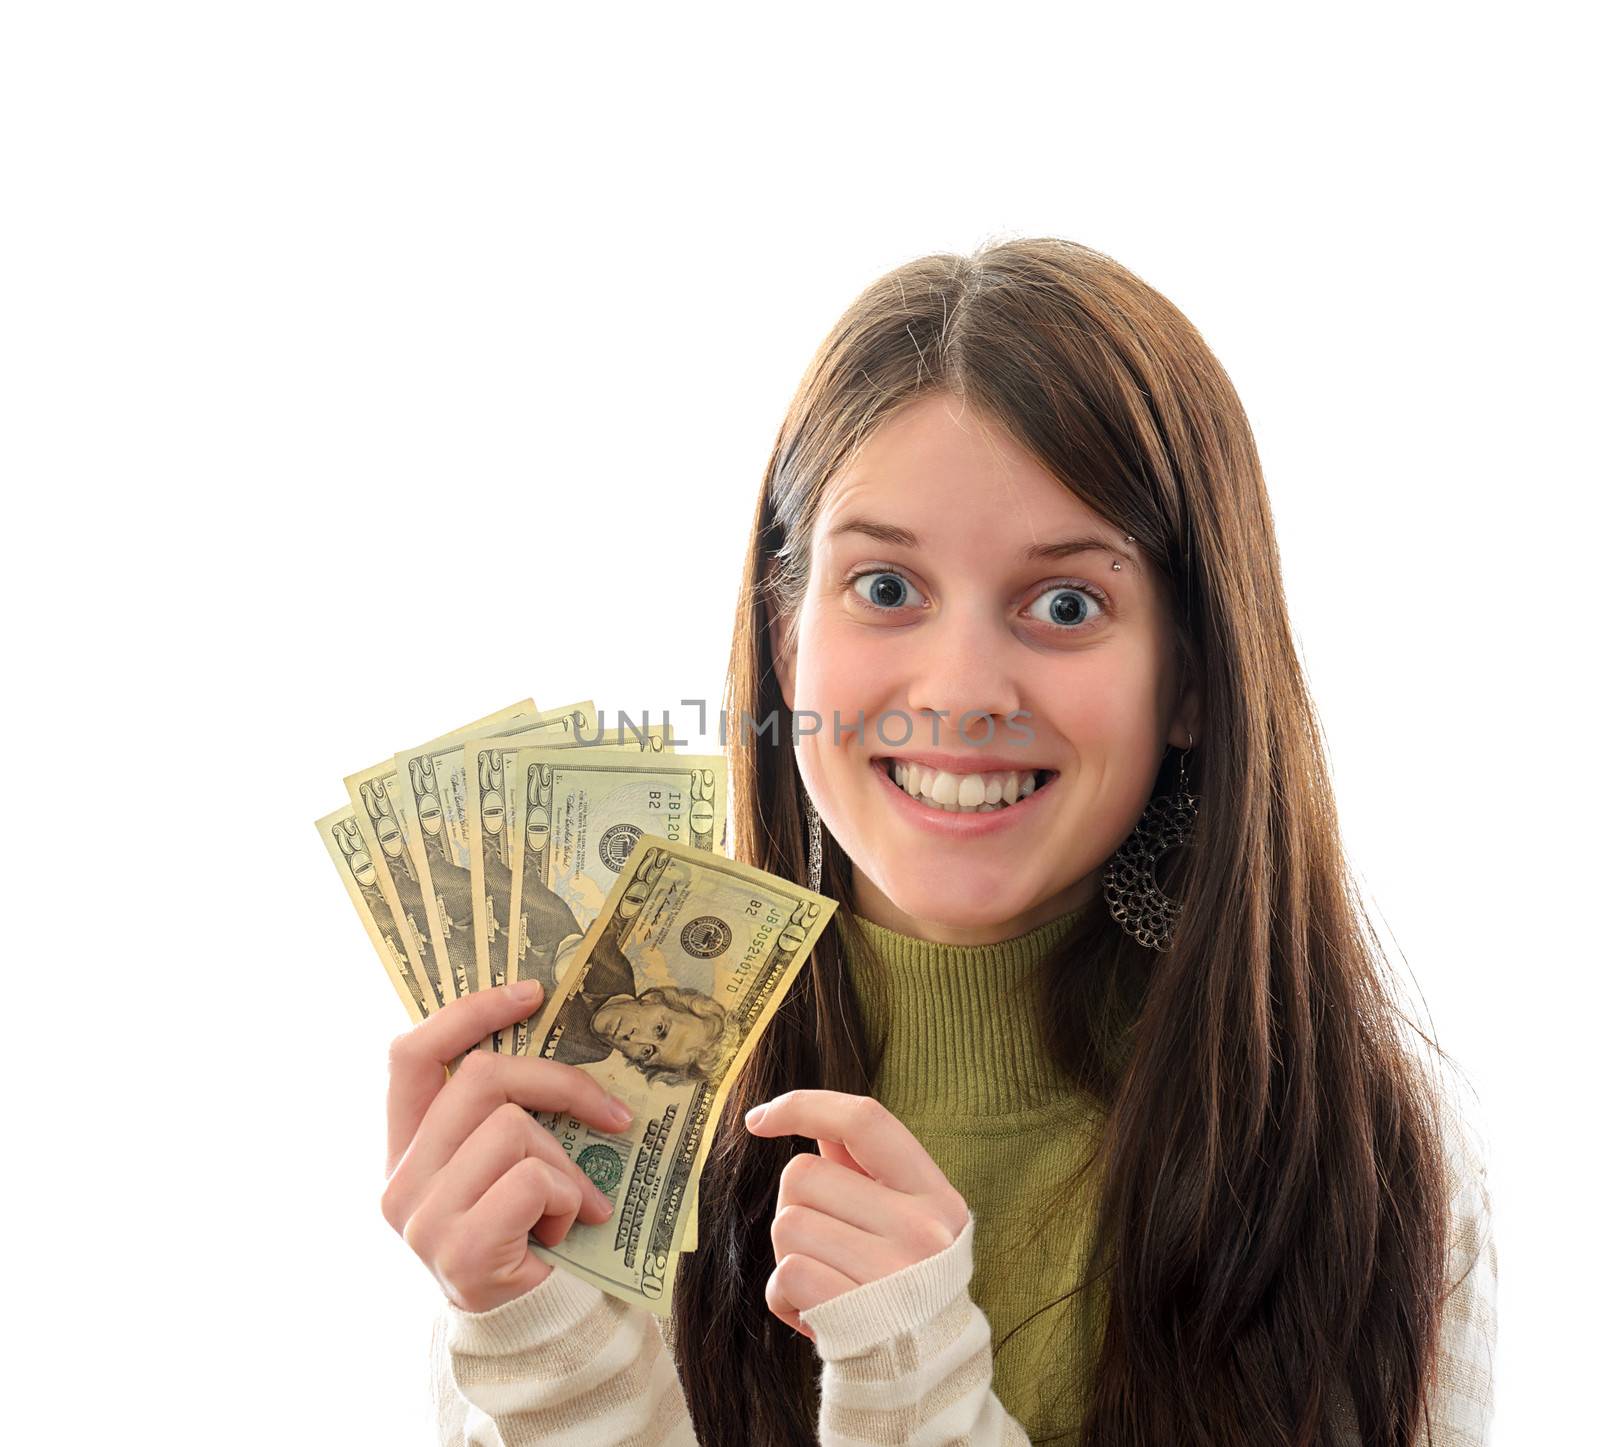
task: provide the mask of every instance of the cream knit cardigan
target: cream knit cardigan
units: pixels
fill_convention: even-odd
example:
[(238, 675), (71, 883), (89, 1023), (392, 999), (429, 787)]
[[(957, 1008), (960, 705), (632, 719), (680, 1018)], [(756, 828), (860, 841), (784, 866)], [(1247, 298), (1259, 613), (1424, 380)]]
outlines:
[[(632, 1447), (698, 1447), (677, 1372), (656, 1317), (558, 1269), (529, 1293), (484, 1313), (467, 1313), (445, 1301), (433, 1332), (432, 1369), (440, 1447), (592, 1447), (625, 1443)], [(990, 1323), (969, 1295), (974, 1219), (970, 1212), (964, 1232), (944, 1251), (800, 1314), (813, 1331), (821, 1369), (820, 1445), (883, 1444), (1024, 1447), (1029, 1438), (991, 1390)], [(1453, 1193), (1450, 1285), (1431, 1403), (1434, 1447), (1482, 1447), (1489, 1442), (1498, 1276), (1482, 1136), (1458, 1114), (1448, 1120)], [(1350, 1444), (1359, 1442), (1346, 1402), (1343, 1409)]]

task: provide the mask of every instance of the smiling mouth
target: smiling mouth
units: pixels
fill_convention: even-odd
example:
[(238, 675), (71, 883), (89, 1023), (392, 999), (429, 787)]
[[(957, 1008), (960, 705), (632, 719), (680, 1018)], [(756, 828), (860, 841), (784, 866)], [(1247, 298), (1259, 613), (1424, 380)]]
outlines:
[(1029, 769), (962, 774), (952, 774), (913, 762), (887, 757), (876, 757), (870, 763), (902, 791), (925, 806), (953, 813), (995, 812), (1013, 806), (1045, 788), (1058, 776), (1058, 771), (1046, 769)]

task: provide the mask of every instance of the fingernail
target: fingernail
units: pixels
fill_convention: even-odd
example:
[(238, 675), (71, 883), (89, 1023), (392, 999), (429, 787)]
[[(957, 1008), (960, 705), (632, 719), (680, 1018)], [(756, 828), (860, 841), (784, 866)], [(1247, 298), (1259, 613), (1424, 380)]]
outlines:
[(633, 1111), (620, 1099), (612, 1097), (610, 1103), (610, 1113), (613, 1120), (620, 1126), (626, 1126), (633, 1118)]
[(767, 1108), (765, 1103), (753, 1108), (745, 1114), (745, 1122), (748, 1127), (758, 1126)]
[(540, 982), (536, 980), (517, 982), (506, 986), (507, 998), (514, 1003), (531, 1003), (542, 991), (542, 987)]
[(603, 1213), (603, 1219), (608, 1218), (614, 1211), (613, 1203), (596, 1188), (599, 1199), (600, 1208)]

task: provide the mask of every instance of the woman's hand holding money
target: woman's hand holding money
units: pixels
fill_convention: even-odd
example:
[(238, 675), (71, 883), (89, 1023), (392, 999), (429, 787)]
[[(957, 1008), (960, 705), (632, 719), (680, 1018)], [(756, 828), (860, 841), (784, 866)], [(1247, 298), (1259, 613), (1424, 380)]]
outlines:
[[(591, 1076), (576, 1066), (471, 1049), (491, 1033), (530, 1016), (543, 998), (538, 982), (526, 982), (463, 996), (396, 1039), (390, 1048), (387, 1179), (381, 1202), (384, 1217), (428, 1267), (456, 1307), (479, 1314), (524, 1294), (546, 1280), (554, 1268), (528, 1250), (529, 1234), (548, 1248), (560, 1243), (576, 1219), (595, 1225), (611, 1215), (611, 1204), (529, 1111), (563, 1112), (605, 1131), (619, 1130), (629, 1117), (613, 1113), (613, 1099)], [(452, 1076), (446, 1067), (466, 1052)]]

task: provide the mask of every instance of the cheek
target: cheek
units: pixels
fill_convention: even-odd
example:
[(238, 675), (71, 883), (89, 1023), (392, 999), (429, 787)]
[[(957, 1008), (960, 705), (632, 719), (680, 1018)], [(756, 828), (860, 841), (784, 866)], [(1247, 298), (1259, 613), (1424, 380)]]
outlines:
[(1071, 742), (1082, 772), (1083, 799), (1095, 818), (1095, 847), (1108, 852), (1128, 834), (1143, 810), (1166, 747), (1167, 724), (1162, 715), (1159, 677), (1154, 658), (1133, 651), (1096, 660), (1097, 667), (1075, 680), (1076, 687), (1061, 694), (1055, 706), (1063, 736)]
[[(819, 628), (811, 637), (796, 679), (795, 708), (802, 713), (799, 727), (813, 731), (799, 743), (799, 754), (813, 797), (819, 807), (838, 802), (842, 790), (852, 787), (849, 777), (878, 741), (874, 723), (886, 709), (897, 706), (881, 650), (874, 650), (860, 629), (838, 626)], [(855, 727), (859, 716), (865, 720), (864, 730)], [(903, 731), (903, 720), (893, 726)]]
[(842, 716), (852, 716), (856, 707), (867, 707), (874, 679), (882, 680), (882, 662), (861, 630), (836, 621), (824, 622), (814, 616), (802, 622), (802, 641), (795, 687), (797, 709), (811, 709), (828, 720), (836, 709)]
[[(861, 767), (876, 738), (872, 722), (895, 703), (886, 690), (887, 677), (880, 654), (868, 646), (872, 640), (859, 629), (841, 625), (836, 619), (832, 624), (811, 622), (811, 631), (804, 638), (795, 680), (795, 709), (800, 713), (800, 728), (815, 730), (799, 741), (797, 755), (805, 787), (833, 833), (849, 852), (863, 847), (851, 822), (859, 816), (861, 795), (873, 782)], [(866, 719), (865, 739), (853, 727), (860, 712)]]
[(1107, 650), (1095, 655), (1085, 655), (1045, 678), (1035, 693), (1036, 701), (1031, 706), (1042, 712), (1051, 735), (1067, 740), (1087, 764), (1134, 752), (1143, 760), (1163, 730), (1159, 717), (1156, 671), (1140, 654), (1119, 650)]

